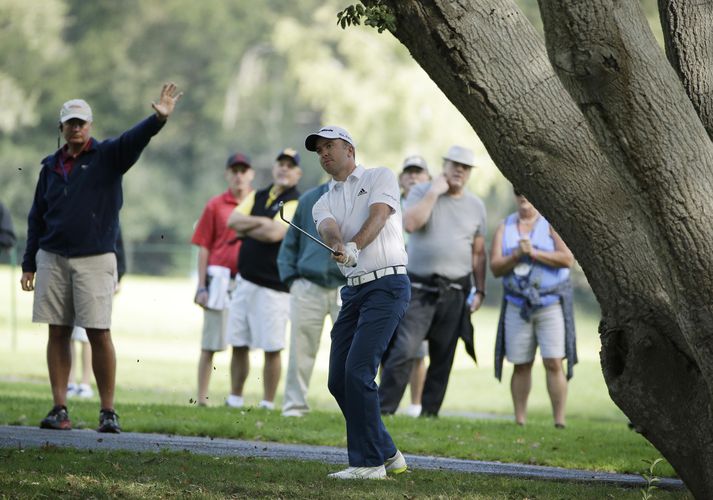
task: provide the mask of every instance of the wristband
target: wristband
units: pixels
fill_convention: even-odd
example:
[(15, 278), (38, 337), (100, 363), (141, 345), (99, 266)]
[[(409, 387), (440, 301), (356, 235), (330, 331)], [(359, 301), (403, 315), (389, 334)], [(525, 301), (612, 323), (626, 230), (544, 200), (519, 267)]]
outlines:
[(206, 287), (199, 287), (196, 293), (208, 292), (208, 288)]
[(475, 294), (479, 294), (481, 295), (483, 299), (487, 296), (486, 295), (485, 291), (479, 289), (475, 291)]

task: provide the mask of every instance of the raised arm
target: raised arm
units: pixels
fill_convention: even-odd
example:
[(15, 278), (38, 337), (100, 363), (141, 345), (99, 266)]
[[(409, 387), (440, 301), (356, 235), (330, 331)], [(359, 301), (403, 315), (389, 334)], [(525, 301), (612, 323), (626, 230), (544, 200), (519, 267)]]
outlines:
[(420, 230), (426, 224), (430, 217), (434, 206), (439, 196), (447, 192), (448, 186), (446, 179), (443, 175), (438, 175), (432, 182), (428, 190), (421, 199), (405, 210), (403, 217), (404, 230), (409, 233)]
[(176, 104), (183, 94), (183, 92), (179, 92), (176, 85), (172, 82), (168, 82), (163, 85), (161, 90), (158, 102), (152, 102), (152, 107), (154, 110), (159, 121), (165, 122), (172, 113)]

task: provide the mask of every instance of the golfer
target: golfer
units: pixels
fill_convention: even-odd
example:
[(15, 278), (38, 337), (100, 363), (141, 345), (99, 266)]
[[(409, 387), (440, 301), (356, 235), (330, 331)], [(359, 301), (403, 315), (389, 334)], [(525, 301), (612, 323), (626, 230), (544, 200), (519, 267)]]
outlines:
[(332, 178), (329, 189), (316, 203), (312, 211), (315, 224), (322, 238), (337, 254), (332, 256), (347, 279), (347, 284), (341, 291), (342, 307), (332, 330), (328, 385), (346, 420), (349, 468), (328, 476), (339, 479), (384, 479), (387, 472), (400, 473), (407, 469), (405, 460), (394, 444), (381, 419), (377, 384), (375, 379), (380, 361), (399, 322), (404, 314), (410, 299), (410, 283), (406, 273), (407, 258), (403, 241), (399, 187), (395, 176), (388, 168), (381, 167), (367, 170), (355, 163), (355, 145), (348, 131), (336, 126), (325, 126), (305, 139), (306, 150), (317, 152), (322, 167)]

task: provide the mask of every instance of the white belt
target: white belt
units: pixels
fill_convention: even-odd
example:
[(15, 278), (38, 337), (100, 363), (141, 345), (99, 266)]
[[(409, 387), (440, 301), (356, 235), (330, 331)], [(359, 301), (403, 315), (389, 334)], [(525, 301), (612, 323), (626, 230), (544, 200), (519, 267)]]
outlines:
[(407, 274), (406, 266), (402, 265), (392, 266), (380, 269), (357, 276), (351, 277), (347, 277), (347, 286), (356, 286), (370, 282), (388, 275)]

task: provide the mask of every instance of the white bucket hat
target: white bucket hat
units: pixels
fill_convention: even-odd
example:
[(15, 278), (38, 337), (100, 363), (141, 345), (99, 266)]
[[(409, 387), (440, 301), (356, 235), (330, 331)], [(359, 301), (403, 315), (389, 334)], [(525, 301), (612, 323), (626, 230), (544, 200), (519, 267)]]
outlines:
[(475, 157), (474, 152), (470, 149), (458, 145), (454, 145), (449, 148), (447, 154), (442, 158), (470, 167), (475, 167)]

